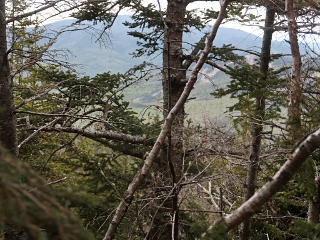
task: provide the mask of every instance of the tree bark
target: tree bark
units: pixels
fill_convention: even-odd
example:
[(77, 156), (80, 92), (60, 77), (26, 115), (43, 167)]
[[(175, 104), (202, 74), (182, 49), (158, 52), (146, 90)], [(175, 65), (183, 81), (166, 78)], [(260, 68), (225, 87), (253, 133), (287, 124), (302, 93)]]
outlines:
[[(167, 196), (171, 190), (168, 186), (172, 186), (174, 189), (170, 197), (166, 197), (163, 201), (163, 197), (159, 197), (158, 206), (162, 205), (157, 211), (153, 225), (148, 237), (155, 240), (162, 239), (178, 239), (178, 226), (179, 221), (178, 200), (179, 188), (175, 188), (176, 182), (178, 182), (182, 175), (183, 143), (184, 113), (184, 106), (181, 107), (174, 120), (171, 127), (168, 132), (167, 141), (167, 147), (162, 149), (161, 157), (158, 163), (158, 168), (156, 188), (164, 190), (155, 192), (160, 196)], [(173, 106), (175, 105), (181, 95), (186, 84), (186, 70), (183, 66), (183, 58), (182, 49), (184, 21), (188, 1), (184, 0), (178, 1), (172, 0), (168, 0), (166, 16), (165, 20), (163, 55), (163, 75), (162, 79), (163, 93), (163, 114), (165, 119)]]
[(291, 75), (288, 88), (289, 88), (288, 118), (289, 134), (290, 138), (294, 144), (302, 137), (301, 120), (301, 103), (302, 99), (301, 76), (301, 57), (300, 53), (298, 40), (297, 35), (297, 27), (296, 16), (294, 8), (293, 0), (286, 0), (286, 5), (288, 24), (288, 30), (290, 43), (293, 62), (292, 67)]
[[(319, 205), (320, 205), (318, 201), (310, 200), (309, 199), (308, 206), (308, 222), (317, 223), (319, 223), (319, 216), (320, 212)], [(319, 194), (316, 195), (317, 199), (319, 199)], [(319, 191), (319, 187), (317, 187), (318, 192)]]
[[(7, 47), (6, 25), (6, 21), (5, 0), (0, 0), (0, 145), (14, 157), (17, 157), (18, 153), (17, 148), (16, 125), (16, 117), (14, 111), (13, 90), (12, 81), (9, 77), (10, 68), (9, 67)], [(22, 230), (16, 226), (7, 224), (5, 227), (4, 239), (9, 240), (16, 240), (23, 239), (24, 235)], [(3, 148), (0, 148), (0, 156), (4, 154), (1, 150)]]
[[(288, 30), (291, 49), (292, 57), (293, 61), (292, 66), (291, 76), (289, 84), (289, 93), (288, 116), (289, 136), (292, 144), (296, 144), (303, 134), (301, 123), (301, 113), (302, 93), (301, 70), (301, 58), (298, 39), (297, 34), (298, 28), (296, 20), (296, 15), (294, 7), (294, 0), (286, 0), (286, 7), (288, 23)], [(315, 200), (313, 197), (309, 199), (308, 214), (308, 222), (319, 223), (319, 217), (320, 201), (319, 196), (315, 196)], [(309, 177), (313, 178), (309, 181), (313, 181), (314, 175)], [(317, 189), (319, 187), (316, 185)]]
[(14, 105), (13, 98), (12, 81), (9, 77), (9, 66), (7, 48), (6, 32), (5, 13), (5, 0), (0, 0), (0, 144), (6, 149), (14, 156), (17, 156), (17, 149), (16, 126), (16, 117), (14, 113)]
[[(251, 141), (250, 152), (246, 182), (246, 190), (245, 194), (244, 201), (246, 201), (254, 194), (257, 182), (257, 176), (259, 161), (260, 152), (263, 127), (263, 121), (265, 114), (265, 98), (264, 93), (260, 96), (256, 97), (255, 102), (254, 119), (260, 120), (253, 124), (251, 132), (252, 137)], [(266, 81), (268, 73), (270, 60), (270, 54), (272, 38), (275, 13), (274, 9), (268, 8), (267, 6), (266, 14), (263, 39), (260, 57), (260, 65), (259, 70), (262, 75), (262, 77), (256, 80), (258, 84), (262, 84)], [(249, 218), (243, 223), (240, 235), (240, 240), (246, 240), (250, 238), (250, 220)]]
[(226, 9), (230, 1), (228, 0), (223, 1), (219, 15), (213, 27), (212, 28), (211, 32), (208, 36), (206, 45), (204, 50), (192, 71), (191, 72), (189, 79), (179, 99), (170, 111), (165, 120), (161, 131), (153, 147), (145, 161), (145, 162), (141, 170), (137, 172), (137, 173), (132, 181), (129, 185), (125, 193), (123, 198), (117, 208), (114, 216), (105, 235), (104, 240), (110, 240), (114, 238), (116, 231), (118, 226), (122, 220), (132, 202), (134, 194), (143, 181), (146, 176), (149, 172), (153, 163), (159, 152), (164, 142), (168, 132), (176, 115), (178, 114), (188, 98), (193, 87), (197, 79), (198, 74), (200, 70), (204, 64), (211, 49), (213, 40), (215, 37), (219, 27), (226, 14)]
[(312, 153), (315, 150), (320, 147), (320, 127), (318, 129), (305, 138), (294, 151), (290, 157), (272, 178), (258, 191), (247, 201), (245, 202), (237, 209), (232, 213), (219, 220), (215, 221), (209, 229), (209, 231), (215, 226), (222, 224), (226, 226), (227, 231), (232, 229), (251, 216), (265, 203), (278, 191), (289, 181), (301, 166), (303, 163)]

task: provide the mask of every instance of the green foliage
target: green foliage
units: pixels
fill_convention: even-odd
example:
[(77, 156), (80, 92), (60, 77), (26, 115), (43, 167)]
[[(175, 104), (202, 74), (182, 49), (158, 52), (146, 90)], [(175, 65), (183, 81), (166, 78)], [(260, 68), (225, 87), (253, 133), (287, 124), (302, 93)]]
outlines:
[(217, 19), (218, 15), (219, 15), (219, 11), (218, 11), (211, 9), (204, 9), (206, 10), (202, 11), (203, 16), (203, 20), (205, 20), (207, 22), (212, 21), (212, 19)]
[(114, 22), (118, 14), (117, 9), (119, 9), (124, 8), (129, 6), (129, 3), (125, 1), (120, 1), (116, 2), (112, 1), (105, 1), (101, 2), (96, 2), (86, 3), (76, 12), (71, 15), (73, 17), (79, 20), (77, 21), (79, 22), (86, 21), (90, 21), (94, 23), (95, 24), (101, 22), (107, 27), (104, 29), (110, 28)]
[(258, 22), (258, 23), (264, 19), (261, 19), (261, 15), (251, 13), (249, 10), (254, 9), (256, 4), (257, 4), (255, 1), (251, 0), (245, 0), (240, 3), (242, 4), (235, 2), (229, 6), (227, 14), (227, 19), (230, 20), (237, 21), (244, 24), (248, 23), (252, 24), (254, 22)]
[[(33, 110), (37, 107), (39, 112), (50, 113), (60, 113), (67, 109), (73, 113), (81, 112), (84, 116), (88, 112), (87, 118), (95, 117), (95, 113), (101, 115), (101, 111), (105, 108), (106, 104), (110, 105), (107, 118), (108, 123), (105, 123), (105, 128), (109, 130), (117, 129), (125, 133), (129, 133), (134, 135), (145, 134), (149, 136), (157, 133), (160, 125), (160, 121), (154, 122), (149, 122), (145, 123), (143, 119), (139, 119), (136, 113), (132, 111), (129, 106), (129, 102), (123, 100), (124, 96), (123, 91), (124, 89), (139, 80), (135, 76), (137, 69), (132, 70), (125, 74), (115, 74), (107, 73), (99, 74), (92, 78), (88, 77), (79, 78), (74, 74), (70, 72), (64, 72), (58, 69), (50, 67), (42, 67), (32, 71), (29, 78), (24, 78), (24, 88), (16, 94), (18, 98), (23, 99), (31, 97), (41, 91), (52, 88), (47, 94), (33, 102), (23, 106), (23, 110)], [(44, 118), (35, 116), (30, 120), (31, 124), (38, 125), (43, 124)], [(78, 121), (77, 117), (61, 124), (64, 126), (68, 126)], [(81, 124), (84, 125), (85, 121)]]
[[(66, 175), (68, 180), (51, 188), (31, 171), (15, 162), (0, 161), (0, 170), (3, 174), (0, 183), (0, 202), (4, 204), (0, 211), (2, 224), (13, 224), (23, 227), (30, 239), (91, 239), (90, 234), (83, 230), (80, 221), (69, 215), (67, 208), (77, 213), (86, 229), (94, 233), (96, 239), (102, 238), (110, 216), (134, 174), (144, 162), (140, 159), (126, 156), (123, 154), (140, 155), (148, 151), (150, 147), (124, 143), (120, 141), (103, 139), (102, 144), (71, 134), (41, 133), (32, 139), (20, 149), (21, 159), (40, 171), (48, 181), (64, 178)], [(108, 130), (142, 136), (151, 140), (159, 133), (161, 120), (157, 117), (151, 119), (139, 118), (124, 99), (123, 89), (139, 80), (134, 76), (139, 68), (123, 74), (112, 74), (108, 72), (91, 77), (80, 77), (69, 71), (63, 71), (59, 68), (40, 64), (36, 67), (27, 68), (27, 72), (15, 76), (16, 104), (23, 104), (17, 113), (20, 120), (26, 118), (32, 126), (41, 127), (49, 123), (57, 115), (70, 114), (55, 123), (59, 127), (78, 127), (91, 131)], [(252, 114), (255, 108), (255, 98), (262, 97), (266, 98), (266, 112), (260, 113), (262, 120), (279, 120), (286, 101), (282, 93), (285, 86), (284, 80), (278, 76), (284, 69), (270, 70), (267, 80), (258, 82), (261, 77), (258, 67), (244, 64), (244, 57), (237, 55), (231, 45), (224, 45), (220, 48), (213, 46), (208, 61), (225, 63), (231, 61), (242, 66), (227, 67), (231, 80), (227, 87), (214, 93), (218, 97), (230, 97), (239, 100), (228, 109), (232, 111), (240, 111), (243, 116)], [(130, 7), (135, 11), (130, 22), (124, 23), (133, 30), (127, 34), (137, 38), (139, 48), (133, 56), (151, 55), (162, 50), (165, 12), (159, 12), (153, 4), (142, 6), (140, 0), (135, 1), (119, 1), (114, 5), (110, 0), (99, 3), (86, 3), (74, 16), (80, 21), (91, 21), (95, 24), (103, 22), (107, 28), (113, 24), (119, 8)], [(234, 181), (234, 176), (243, 179), (244, 168), (231, 165), (228, 159), (220, 155), (213, 160), (211, 156), (202, 158), (201, 154), (207, 154), (200, 151), (194, 158), (186, 157), (185, 162), (189, 165), (188, 174), (195, 176), (205, 168), (204, 176), (222, 176), (226, 179), (215, 179), (215, 186), (227, 184), (232, 198), (232, 207), (240, 204), (239, 196), (242, 190)], [(294, 215), (305, 217), (306, 207), (301, 199), (314, 196), (315, 191), (312, 177), (304, 181), (303, 177), (312, 175), (314, 168), (313, 163), (305, 165), (301, 172), (301, 179), (295, 178), (290, 186), (275, 196), (276, 201), (270, 203), (275, 210), (274, 215)], [(227, 230), (223, 223), (207, 231), (209, 224), (208, 214), (201, 213), (202, 206), (192, 199), (186, 205), (193, 210), (200, 210), (195, 214), (182, 212), (180, 217), (184, 224), (181, 228), (181, 235), (186, 239), (228, 239)], [(294, 228), (290, 228), (291, 220), (265, 220), (255, 219), (253, 223), (253, 237), (260, 239), (264, 238), (264, 231), (272, 239), (286, 239), (298, 235), (308, 238), (319, 236), (318, 226), (304, 226), (305, 223), (294, 224)], [(120, 226), (118, 239), (127, 239), (130, 232), (134, 236), (143, 236), (152, 212), (148, 210), (143, 215), (139, 212), (148, 205), (136, 201)], [(241, 146), (248, 143), (237, 135), (229, 137), (228, 142), (216, 140), (217, 133), (205, 132), (199, 124), (196, 129), (201, 133), (201, 144), (214, 152), (216, 144), (230, 144), (237, 154)], [(21, 28), (16, 32), (16, 36), (26, 36), (13, 44), (20, 51), (31, 48), (29, 58), (36, 56), (35, 52), (43, 50), (37, 44), (42, 36), (34, 37), (24, 28), (30, 23), (19, 23)], [(216, 17), (217, 12), (209, 9), (202, 18), (194, 11), (187, 11), (183, 31), (188, 32), (193, 29), (202, 30), (209, 19)], [(257, 17), (249, 13), (244, 15), (243, 6), (235, 4), (228, 11), (229, 17), (243, 18), (242, 22), (257, 21)], [(262, 177), (265, 181), (283, 160), (279, 157), (277, 162), (262, 163)], [(310, 96), (304, 119), (312, 124), (317, 123), (318, 109), (307, 112), (313, 102)], [(193, 140), (189, 147), (193, 151), (202, 147), (195, 139), (194, 133), (185, 132), (185, 140)], [(154, 176), (148, 176), (144, 187), (135, 197), (150, 195), (150, 183)], [(28, 126), (20, 124), (19, 134), (20, 142), (31, 134)], [(238, 130), (248, 137), (248, 123), (238, 118)], [(16, 55), (11, 58), (12, 66), (19, 67), (27, 63)], [(108, 105), (110, 108), (104, 121), (93, 124)], [(24, 100), (48, 91), (44, 95), (24, 105)], [(26, 111), (33, 111), (47, 113), (46, 117), (34, 114), (30, 116)], [(72, 196), (62, 193), (66, 190), (76, 193)], [(246, 153), (240, 151), (239, 157), (246, 159)], [(268, 211), (268, 206), (261, 210), (262, 214)], [(41, 33), (37, 25), (34, 32)], [(232, 172), (233, 178), (227, 179)], [(203, 44), (197, 44), (203, 50)], [(260, 178), (257, 185), (262, 185)], [(39, 215), (39, 208), (44, 213)], [(51, 195), (57, 195), (58, 200)], [(253, 3), (249, 0), (245, 4)], [(210, 139), (205, 142), (204, 137)], [(208, 144), (213, 140), (214, 144)]]
[(272, 119), (276, 119), (281, 117), (281, 108), (286, 100), (281, 96), (279, 96), (277, 89), (282, 89), (285, 80), (277, 78), (280, 70), (274, 71), (270, 70), (270, 72), (266, 80), (258, 82), (258, 79), (262, 77), (259, 71), (258, 67), (250, 65), (245, 65), (240, 67), (236, 66), (232, 68), (228, 66), (228, 73), (232, 79), (225, 89), (220, 88), (216, 90), (216, 92), (212, 93), (215, 97), (220, 97), (228, 95), (232, 98), (238, 99), (238, 102), (229, 108), (229, 112), (236, 111), (243, 111), (247, 113), (251, 113), (254, 108), (254, 99), (258, 97), (264, 97), (266, 100), (266, 107), (264, 115), (265, 115), (264, 120)]
[[(136, 164), (142, 161), (128, 157), (123, 156), (107, 148), (102, 147), (91, 141), (83, 139), (81, 141), (67, 149), (63, 155), (57, 157), (48, 170), (51, 173), (55, 166), (60, 163), (62, 169), (68, 168), (74, 171), (67, 174), (73, 176), (73, 183), (70, 183), (66, 186), (61, 186), (62, 190), (65, 187), (69, 188), (75, 194), (69, 201), (69, 207), (72, 208), (83, 221), (84, 226), (95, 234), (96, 239), (102, 239), (107, 225), (110, 221), (106, 221), (107, 217), (117, 205), (121, 198), (123, 192), (126, 188), (140, 164)], [(128, 232), (124, 228), (121, 232)]]
[(160, 15), (164, 16), (165, 12), (159, 12), (156, 8), (154, 4), (149, 4), (145, 6), (138, 4), (134, 5), (134, 6), (134, 13), (131, 17), (133, 21), (132, 23), (127, 21), (123, 24), (131, 29), (135, 29), (137, 28), (142, 30), (140, 31), (137, 30), (133, 31), (129, 31), (127, 34), (134, 37), (138, 39), (137, 44), (140, 48), (136, 49), (132, 56), (139, 57), (145, 54), (147, 55), (151, 55), (161, 49), (161, 37), (163, 34), (164, 28), (164, 24)]
[[(53, 181), (67, 177), (67, 180), (57, 185), (56, 190), (69, 191), (74, 193), (72, 197), (60, 199), (81, 218), (85, 227), (93, 233), (98, 240), (102, 238), (108, 223), (107, 216), (111, 214), (133, 176), (136, 171), (141, 167), (142, 161), (132, 157), (124, 156), (122, 152), (143, 155), (150, 147), (141, 145), (127, 144), (120, 141), (111, 140), (104, 146), (86, 139), (69, 134), (41, 133), (32, 139), (20, 149), (21, 159), (40, 171), (48, 181)], [(67, 127), (72, 126), (80, 128), (89, 123), (90, 118), (97, 119), (108, 102), (111, 105), (107, 115), (107, 122), (103, 124), (103, 129), (122, 132), (134, 135), (141, 135), (148, 139), (153, 138), (159, 131), (161, 122), (157, 117), (147, 121), (140, 118), (131, 109), (128, 102), (124, 101), (123, 89), (137, 81), (134, 71), (139, 69), (135, 69), (125, 74), (116, 74), (106, 73), (97, 75), (93, 77), (78, 77), (74, 73), (51, 67), (43, 67), (31, 70), (29, 77), (23, 79), (20, 86), (24, 86), (17, 94), (21, 100), (34, 96), (42, 91), (49, 90), (46, 94), (31, 102), (23, 105), (21, 109), (30, 111), (54, 114), (59, 114), (67, 109), (75, 117), (57, 122), (58, 126)], [(45, 118), (40, 115), (31, 115), (29, 121), (31, 125), (40, 127), (51, 121), (51, 115)], [(29, 129), (21, 129), (19, 136), (23, 141), (30, 133)], [(124, 219), (122, 233), (126, 235), (128, 223)], [(29, 116), (27, 113), (20, 113), (19, 117)], [(79, 121), (77, 114), (81, 120), (84, 115), (89, 119)], [(90, 128), (97, 132), (99, 125)], [(23, 102), (18, 100), (18, 104)]]
[(227, 235), (227, 228), (223, 222), (221, 223), (216, 225), (212, 227), (209, 227), (205, 233), (205, 234), (202, 235), (200, 239), (203, 240), (209, 240), (213, 239), (218, 240), (225, 240), (229, 239)]
[[(208, 60), (215, 61), (220, 61), (225, 64), (226, 62), (231, 61), (235, 63), (242, 64), (245, 62), (245, 57), (237, 54), (234, 50), (236, 48), (231, 44), (224, 44), (220, 47), (213, 46), (211, 50), (211, 54), (208, 56)], [(231, 74), (231, 72), (227, 72), (227, 74)], [(231, 71), (232, 68), (227, 68)], [(203, 47), (202, 50), (204, 48), (204, 44), (203, 43)]]
[[(35, 168), (41, 170), (41, 174), (46, 177), (47, 181), (53, 181), (66, 178), (66, 180), (54, 185), (55, 191), (60, 192), (68, 191), (70, 194), (68, 197), (60, 196), (60, 202), (62, 202), (78, 216), (82, 219), (83, 226), (95, 235), (95, 239), (102, 239), (108, 224), (109, 224), (108, 217), (113, 211), (122, 197), (122, 195), (133, 176), (140, 167), (143, 162), (139, 159), (129, 157), (105, 147), (102, 145), (88, 139), (79, 137), (76, 141), (70, 142), (73, 137), (68, 134), (62, 134), (58, 135), (45, 133), (40, 135), (23, 148), (23, 160), (27, 162)], [(119, 231), (125, 235), (128, 231), (129, 224), (125, 219), (122, 226)], [(70, 143), (59, 151), (55, 152), (58, 147), (66, 143)], [(129, 220), (135, 216), (129, 212)], [(32, 155), (27, 152), (32, 149), (34, 151)], [(38, 147), (42, 154), (37, 151)], [(126, 239), (125, 237), (119, 239)]]
[(297, 181), (301, 184), (299, 184), (305, 194), (307, 199), (312, 199), (313, 201), (317, 201), (317, 186), (314, 181), (315, 169), (314, 161), (310, 156), (303, 164), (298, 171), (297, 177)]
[(320, 224), (316, 224), (300, 220), (296, 220), (295, 218), (291, 224), (291, 230), (296, 233), (299, 237), (299, 239), (302, 239), (315, 240), (320, 238)]
[[(278, 76), (284, 69), (281, 68), (277, 70), (270, 69), (267, 78), (262, 81), (257, 81), (263, 77), (257, 66), (245, 64), (246, 65), (231, 67), (227, 66), (228, 70), (227, 74), (230, 76), (231, 80), (229, 84), (224, 88), (219, 88), (211, 94), (219, 98), (228, 96), (232, 99), (236, 99), (236, 102), (228, 108), (228, 112), (235, 112), (240, 113), (240, 116), (232, 119), (234, 126), (238, 132), (248, 137), (250, 137), (251, 123), (259, 119), (263, 121), (269, 121), (267, 120), (276, 121), (282, 119), (282, 115), (283, 109), (286, 105), (286, 99), (283, 94), (279, 94), (285, 85), (285, 79), (278, 77)], [(259, 111), (256, 107), (257, 99), (265, 98), (265, 109)]]
[[(128, 34), (138, 39), (137, 44), (140, 48), (136, 49), (132, 56), (139, 57), (145, 55), (149, 56), (157, 52), (162, 49), (164, 29), (164, 20), (166, 16), (166, 11), (159, 11), (154, 4), (149, 4), (145, 6), (138, 4), (134, 4), (132, 7), (134, 11), (133, 15), (131, 17), (133, 21), (131, 22), (126, 21), (124, 25), (135, 31), (129, 31)], [(191, 11), (186, 11), (183, 28), (184, 32), (189, 32), (193, 29), (202, 30), (205, 26), (201, 17), (193, 10), (189, 10)]]
[(16, 226), (24, 230), (27, 239), (39, 239), (43, 240), (48, 239), (93, 239), (89, 233), (83, 229), (81, 222), (64, 206), (59, 203), (56, 196), (69, 198), (65, 193), (61, 192), (53, 191), (51, 187), (47, 185), (43, 179), (41, 178), (26, 165), (16, 161), (1, 157), (0, 166), (1, 177), (0, 186), (0, 201), (1, 205), (0, 210), (0, 223), (2, 227), (7, 224)]

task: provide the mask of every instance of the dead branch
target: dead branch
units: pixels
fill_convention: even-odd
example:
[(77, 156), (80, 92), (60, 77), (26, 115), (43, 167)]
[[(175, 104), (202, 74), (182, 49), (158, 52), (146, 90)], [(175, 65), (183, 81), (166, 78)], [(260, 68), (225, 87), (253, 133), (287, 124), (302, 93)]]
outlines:
[(216, 221), (209, 229), (220, 224), (224, 224), (227, 228), (228, 231), (234, 228), (246, 219), (255, 214), (255, 212), (275, 194), (282, 187), (289, 181), (302, 164), (310, 155), (310, 154), (320, 146), (320, 128), (309, 135), (302, 141), (289, 158), (273, 177), (259, 190), (247, 201), (243, 203), (240, 207), (230, 214)]

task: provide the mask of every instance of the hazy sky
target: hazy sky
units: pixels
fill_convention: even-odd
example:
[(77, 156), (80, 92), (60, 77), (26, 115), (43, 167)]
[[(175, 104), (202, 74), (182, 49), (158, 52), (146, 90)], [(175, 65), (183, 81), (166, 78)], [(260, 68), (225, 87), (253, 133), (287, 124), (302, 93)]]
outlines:
[[(263, 33), (263, 31), (257, 27), (249, 26), (244, 26), (234, 22), (229, 22), (225, 24), (222, 25), (225, 27), (240, 29), (252, 34), (254, 34), (261, 37)], [(198, 1), (188, 5), (188, 9), (196, 9), (203, 10), (207, 8), (213, 8), (217, 10), (220, 8), (218, 0), (213, 2), (211, 1)], [(160, 3), (161, 9), (165, 9), (166, 7), (167, 0), (144, 0), (145, 4), (152, 3), (156, 6), (159, 7), (158, 1)], [(55, 17), (46, 21), (46, 23), (53, 22), (59, 20), (67, 16), (65, 15)], [(256, 9), (254, 13), (258, 12), (258, 14), (263, 15), (264, 15), (263, 10), (261, 9)], [(121, 15), (122, 14), (130, 14), (130, 12), (128, 11), (122, 11)]]
[[(203, 8), (214, 7), (219, 8), (219, 2), (215, 1), (216, 2), (208, 1), (198, 1), (193, 3), (192, 3), (188, 5), (189, 10), (190, 9), (195, 8)], [(152, 3), (158, 6), (158, 1), (156, 0), (145, 0), (146, 3)], [(159, 0), (160, 4), (162, 8), (167, 6), (166, 5), (167, 1), (165, 0)]]
[[(217, 10), (220, 8), (219, 2), (217, 1), (211, 2), (213, 1), (198, 1), (192, 3), (188, 5), (188, 10), (195, 9), (203, 10), (207, 8), (213, 8)], [(240, 29), (258, 36), (262, 36), (263, 32), (262, 30), (257, 27), (249, 26), (244, 26), (234, 22), (229, 22), (225, 24), (223, 24), (224, 27), (235, 28)], [(159, 2), (162, 9), (166, 8), (166, 6), (167, 0), (159, 0)], [(158, 0), (146, 0), (143, 2), (148, 3), (152, 3), (157, 6), (159, 6), (158, 1)], [(256, 12), (260, 15), (264, 15), (263, 10), (264, 9), (257, 9)]]

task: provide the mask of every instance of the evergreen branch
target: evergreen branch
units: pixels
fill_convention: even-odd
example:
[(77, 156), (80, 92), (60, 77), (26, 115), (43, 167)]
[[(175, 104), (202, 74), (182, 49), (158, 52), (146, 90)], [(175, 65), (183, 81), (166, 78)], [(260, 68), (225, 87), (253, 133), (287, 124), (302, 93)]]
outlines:
[[(68, 179), (64, 178), (48, 183), (28, 166), (19, 161), (7, 157), (6, 151), (0, 147), (0, 162), (1, 182), (0, 186), (1, 190), (1, 194), (0, 198), (3, 205), (0, 209), (1, 216), (0, 221), (2, 226), (6, 225), (13, 226), (17, 229), (23, 229), (23, 239), (53, 239), (78, 240), (82, 239), (89, 240), (94, 239), (92, 235), (85, 230), (82, 225), (80, 220), (76, 217), (63, 205), (61, 205), (59, 200), (68, 196), (68, 192), (55, 191), (49, 186)], [(17, 239), (16, 234), (12, 239)]]
[(51, 126), (58, 122), (63, 117), (60, 117), (56, 118), (50, 122), (34, 131), (34, 132), (22, 141), (17, 147), (19, 149), (26, 143), (32, 139), (34, 137), (41, 131), (46, 128)]
[(206, 61), (206, 65), (207, 64), (213, 67), (214, 68), (216, 68), (225, 73), (229, 72), (228, 71), (226, 68), (222, 67), (215, 63), (211, 61)]
[(45, 164), (42, 164), (40, 171), (41, 174), (46, 167), (49, 162), (56, 153), (72, 143), (79, 135), (80, 134), (76, 134), (73, 138), (66, 143), (59, 147), (53, 151), (51, 153), (44, 163)]
[[(70, 27), (68, 26), (60, 31), (56, 32), (54, 37), (50, 38), (49, 42), (47, 43), (41, 51), (38, 51), (36, 56), (29, 57), (22, 55), (20, 56), (23, 58), (29, 58), (27, 62), (20, 67), (17, 69), (16, 69), (10, 73), (10, 78), (12, 78), (13, 79), (16, 75), (20, 73), (39, 62), (39, 61), (44, 59), (42, 58), (47, 54), (49, 49), (56, 41), (60, 35), (66, 32), (79, 30), (81, 29), (67, 29)], [(18, 50), (23, 52), (25, 51), (22, 49)], [(12, 49), (10, 51), (16, 50), (18, 49)], [(61, 61), (57, 61), (59, 62), (61, 63)], [(56, 63), (56, 60), (54, 60), (55, 61)]]
[(54, 87), (57, 87), (62, 84), (70, 80), (72, 80), (75, 78), (71, 78), (64, 80), (54, 85), (53, 86), (53, 87), (50, 87), (46, 90), (42, 92), (40, 92), (40, 93), (29, 98), (22, 101), (22, 102), (15, 106), (15, 109), (17, 109), (25, 105), (26, 104), (27, 104), (40, 98), (46, 95), (51, 91), (52, 91), (53, 88)]
[[(62, 2), (66, 2), (66, 0), (57, 0), (55, 1), (49, 1), (43, 6), (39, 8), (32, 11), (28, 12), (15, 16), (8, 18), (5, 23), (7, 24), (15, 21), (20, 20), (23, 18), (32, 16), (38, 13), (40, 13), (51, 8), (52, 8), (56, 7), (58, 3)], [(88, 1), (81, 2), (62, 10), (59, 10), (59, 14), (67, 12), (69, 12), (75, 9), (83, 6), (90, 3), (103, 3), (107, 1), (105, 0), (86, 0)], [(116, 2), (110, 7), (105, 11), (109, 11), (119, 4), (120, 3)], [(57, 14), (50, 16), (51, 17), (57, 16), (55, 15)]]

